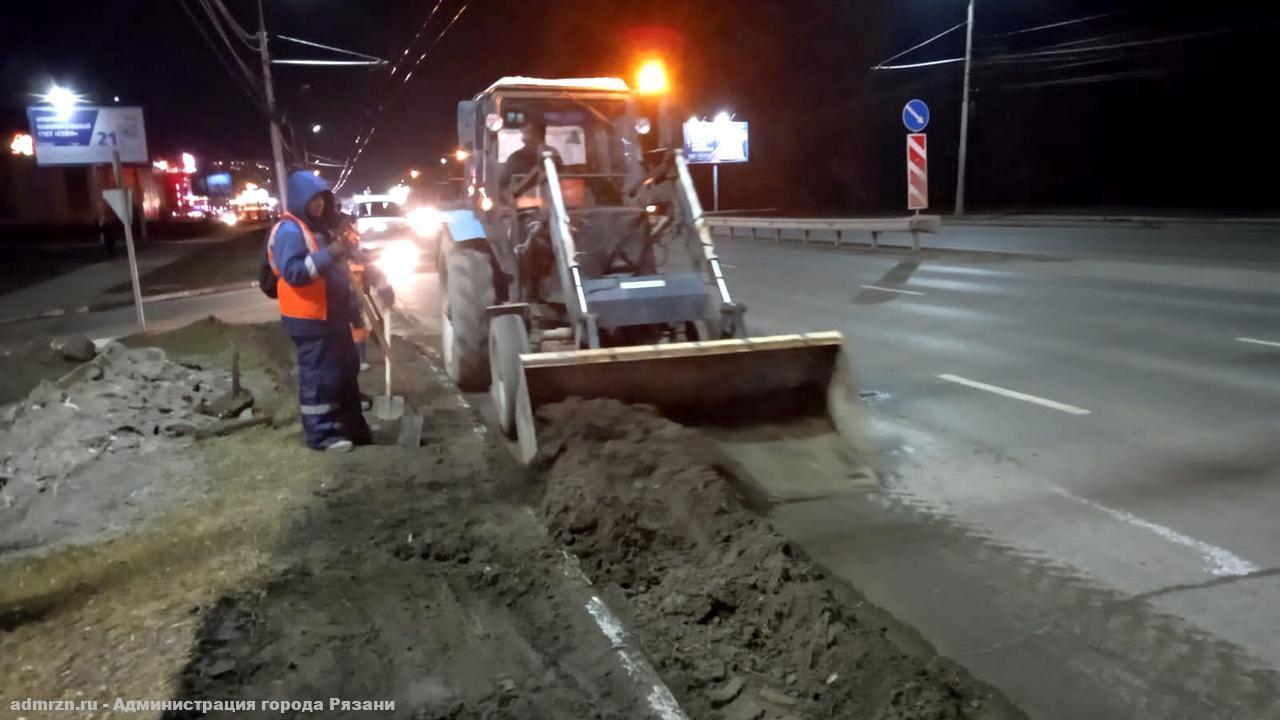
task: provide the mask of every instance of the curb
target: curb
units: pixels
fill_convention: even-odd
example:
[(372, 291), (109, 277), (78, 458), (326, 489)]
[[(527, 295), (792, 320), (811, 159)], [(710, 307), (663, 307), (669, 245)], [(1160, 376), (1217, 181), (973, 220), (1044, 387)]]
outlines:
[(1194, 225), (1273, 226), (1280, 225), (1280, 218), (1218, 217), (1154, 216), (1116, 216), (1110, 215), (1088, 216), (1018, 216), (1014, 215), (1000, 216), (971, 215), (957, 218), (953, 216), (947, 219), (951, 226), (985, 226), (1049, 228), (1069, 227), (1141, 226)]
[[(72, 315), (103, 311), (133, 305), (133, 299), (126, 299), (96, 304), (71, 307), (57, 308), (29, 315), (0, 318), (0, 325), (4, 325)], [(258, 281), (242, 281), (216, 286), (144, 296), (142, 300), (144, 304), (237, 291), (258, 287)]]

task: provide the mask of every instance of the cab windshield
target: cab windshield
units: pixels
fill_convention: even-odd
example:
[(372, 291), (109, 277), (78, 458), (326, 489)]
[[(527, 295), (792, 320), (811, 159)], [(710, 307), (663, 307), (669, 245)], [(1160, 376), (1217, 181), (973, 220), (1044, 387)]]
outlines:
[(524, 126), (541, 121), (546, 127), (545, 143), (559, 153), (562, 164), (562, 177), (593, 177), (624, 176), (626, 172), (625, 153), (629, 139), (623, 131), (627, 110), (625, 100), (586, 100), (567, 98), (564, 99), (512, 101), (512, 108), (503, 112), (512, 122), (498, 132), (498, 162), (505, 164), (510, 156), (524, 146)]
[(356, 216), (361, 218), (368, 217), (403, 217), (404, 213), (401, 207), (397, 203), (386, 201), (374, 201), (372, 202), (362, 202), (356, 204)]

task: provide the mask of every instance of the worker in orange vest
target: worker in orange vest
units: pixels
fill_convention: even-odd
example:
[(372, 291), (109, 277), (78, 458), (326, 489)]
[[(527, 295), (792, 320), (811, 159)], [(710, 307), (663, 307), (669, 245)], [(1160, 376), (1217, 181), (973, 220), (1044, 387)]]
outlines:
[(355, 444), (368, 444), (372, 434), (361, 412), (361, 399), (358, 384), (359, 362), (351, 331), (354, 326), (363, 326), (355, 289), (351, 285), (345, 263), (356, 247), (340, 230), (335, 199), (324, 180), (307, 171), (294, 171), (288, 178), (288, 208), (272, 230), (268, 245), (268, 262), (278, 279), (277, 292), (283, 327), (297, 347), (299, 375), (299, 411), (308, 447), (333, 452), (349, 452)]

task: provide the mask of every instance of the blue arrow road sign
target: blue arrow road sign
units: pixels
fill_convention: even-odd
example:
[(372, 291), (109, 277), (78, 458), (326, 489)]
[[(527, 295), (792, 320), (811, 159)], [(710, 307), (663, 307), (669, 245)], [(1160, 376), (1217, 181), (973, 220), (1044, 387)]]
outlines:
[(903, 122), (908, 131), (915, 133), (923, 131), (928, 124), (930, 117), (928, 105), (924, 101), (917, 99), (911, 99), (904, 107), (902, 113)]

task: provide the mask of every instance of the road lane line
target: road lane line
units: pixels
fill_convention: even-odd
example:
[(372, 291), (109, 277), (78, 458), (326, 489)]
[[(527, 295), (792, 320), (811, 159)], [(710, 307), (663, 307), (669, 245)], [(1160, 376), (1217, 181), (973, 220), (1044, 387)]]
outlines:
[(1240, 342), (1280, 348), (1280, 342), (1263, 340), (1245, 337), (1236, 338), (1236, 340)]
[(939, 374), (939, 379), (1034, 404), (1071, 414), (1083, 416), (1091, 414), (1090, 410), (1005, 388), (984, 383), (949, 374)]
[(1228, 550), (1194, 538), (1162, 525), (1146, 520), (1126, 511), (1115, 509), (1077, 495), (1054, 485), (1054, 490), (1061, 495), (1093, 508), (1117, 520), (1151, 532), (1169, 542), (1194, 550), (1200, 554), (1206, 563), (1206, 570), (1215, 577), (1236, 577), (1258, 572), (1258, 566), (1236, 555)]
[(916, 291), (904, 290), (872, 285), (861, 285), (860, 287), (871, 290), (893, 293), (921, 296), (925, 295), (925, 293)]

